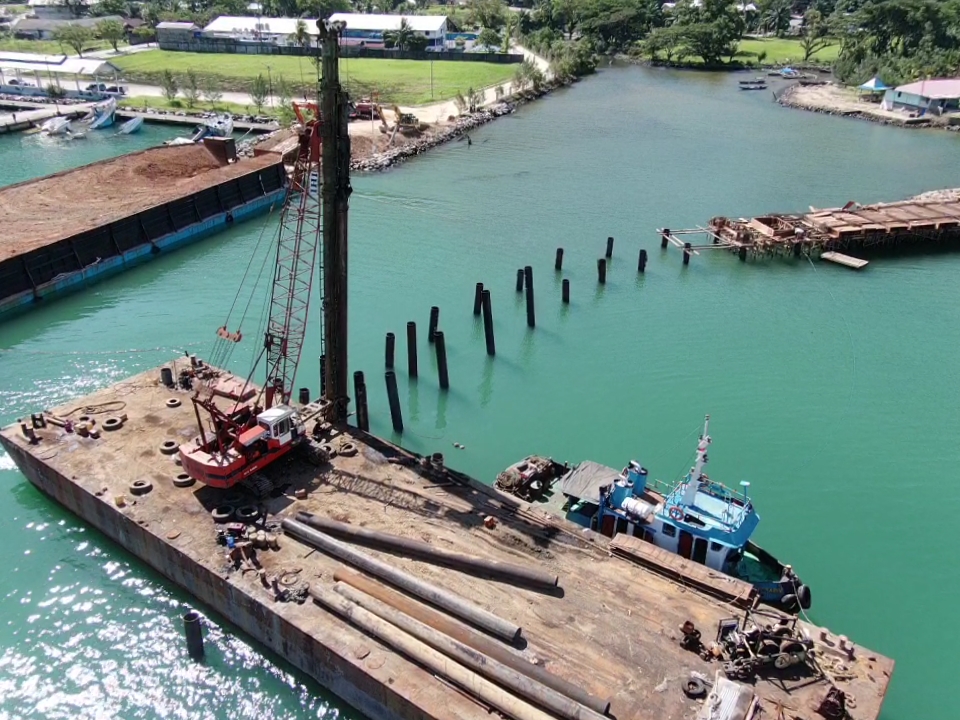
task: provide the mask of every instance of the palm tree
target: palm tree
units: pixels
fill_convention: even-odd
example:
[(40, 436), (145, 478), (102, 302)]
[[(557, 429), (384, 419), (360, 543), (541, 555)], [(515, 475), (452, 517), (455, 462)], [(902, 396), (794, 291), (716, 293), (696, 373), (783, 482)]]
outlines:
[(782, 38), (790, 26), (791, 12), (791, 6), (788, 0), (773, 0), (764, 10), (758, 25), (758, 30), (763, 33), (773, 34)]
[(305, 49), (310, 45), (312, 39), (308, 31), (308, 26), (303, 18), (297, 20), (294, 32), (290, 34), (288, 40)]
[(401, 18), (400, 27), (396, 30), (392, 30), (384, 32), (384, 40), (386, 45), (391, 45), (401, 51), (405, 49), (415, 35), (415, 32), (410, 25), (406, 18)]

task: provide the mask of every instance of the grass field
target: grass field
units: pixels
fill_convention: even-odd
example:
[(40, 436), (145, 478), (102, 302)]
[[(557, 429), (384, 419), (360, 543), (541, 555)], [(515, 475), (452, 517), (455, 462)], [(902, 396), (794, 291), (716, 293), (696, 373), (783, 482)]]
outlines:
[[(763, 64), (773, 64), (796, 63), (802, 61), (804, 53), (800, 46), (800, 40), (785, 38), (743, 39), (740, 43), (738, 57), (753, 59), (761, 52), (767, 52)], [(819, 51), (812, 56), (811, 60), (819, 62), (829, 63), (836, 60), (839, 50), (839, 43), (835, 43)]]
[[(61, 46), (59, 42), (52, 40), (22, 40), (10, 38), (2, 38), (0, 42), (0, 51), (56, 55), (75, 55), (73, 49), (66, 46)], [(84, 50), (87, 51), (110, 48), (110, 44), (105, 41), (95, 39), (86, 44)]]
[[(381, 101), (415, 105), (448, 99), (471, 88), (482, 88), (508, 81), (516, 71), (515, 65), (457, 61), (427, 61), (380, 59), (343, 59), (340, 66), (342, 79), (353, 98), (378, 93)], [(176, 75), (182, 76), (192, 67), (200, 76), (213, 76), (219, 80), (223, 90), (249, 91), (252, 81), (258, 74), (271, 79), (275, 93), (280, 76), (291, 86), (294, 96), (313, 91), (315, 79), (315, 65), (306, 57), (226, 54), (205, 54), (152, 50), (110, 60), (122, 68), (126, 81), (159, 84), (164, 70), (168, 69)]]

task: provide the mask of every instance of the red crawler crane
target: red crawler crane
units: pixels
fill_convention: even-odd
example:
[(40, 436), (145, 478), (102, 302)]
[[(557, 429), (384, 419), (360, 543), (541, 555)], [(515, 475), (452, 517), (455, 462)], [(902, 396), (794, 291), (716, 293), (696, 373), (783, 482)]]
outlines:
[[(294, 110), (300, 122), (299, 145), (287, 196), (281, 212), (268, 320), (265, 329), (263, 347), (246, 382), (225, 381), (212, 377), (201, 383), (192, 399), (201, 437), (180, 446), (180, 458), (185, 472), (202, 483), (219, 488), (228, 488), (249, 477), (288, 452), (305, 437), (304, 423), (298, 410), (288, 405), (304, 339), (318, 248), (321, 240), (320, 186), (320, 124), (316, 104), (294, 105)], [(251, 387), (250, 380), (260, 361), (265, 357), (266, 381), (259, 394)], [(216, 332), (224, 344), (238, 343), (242, 336), (241, 331), (230, 332), (225, 324)], [(201, 409), (210, 417), (212, 428), (205, 428)], [(305, 116), (303, 109), (313, 110), (313, 118)]]

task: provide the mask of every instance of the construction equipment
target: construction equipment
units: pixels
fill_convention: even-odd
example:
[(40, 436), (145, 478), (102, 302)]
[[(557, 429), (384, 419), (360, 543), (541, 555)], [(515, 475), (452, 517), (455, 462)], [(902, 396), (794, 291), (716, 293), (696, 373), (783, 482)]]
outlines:
[[(213, 487), (228, 488), (244, 480), (285, 454), (302, 441), (305, 435), (304, 422), (298, 410), (288, 404), (304, 339), (317, 253), (321, 239), (319, 178), (321, 145), (319, 113), (315, 102), (292, 106), (300, 124), (298, 131), (299, 144), (286, 199), (280, 217), (267, 322), (263, 333), (263, 345), (245, 382), (222, 377), (220, 372), (198, 362), (194, 364), (197, 382), (192, 400), (199, 428), (199, 438), (180, 446), (179, 453), (184, 471), (197, 480)], [(226, 322), (217, 330), (218, 342), (211, 361), (221, 367), (231, 352), (230, 346), (240, 342), (244, 334), (239, 330), (230, 331)], [(261, 360), (265, 360), (265, 382), (259, 392), (253, 390), (251, 380)], [(201, 411), (209, 417), (211, 428), (205, 428)], [(305, 111), (313, 111), (313, 118), (308, 117)]]
[(414, 114), (408, 113), (403, 113), (397, 105), (393, 105), (393, 110), (395, 114), (397, 128), (404, 134), (420, 131), (420, 124), (419, 120)]
[(782, 671), (794, 666), (807, 665), (813, 673), (818, 671), (807, 662), (812, 659), (813, 642), (797, 630), (797, 616), (785, 617), (775, 616), (776, 622), (772, 624), (762, 622), (759, 613), (747, 609), (742, 619), (734, 618), (724, 619), (719, 622), (716, 641), (727, 659), (723, 666), (724, 673), (731, 679), (750, 681), (756, 674), (772, 669)]
[(372, 101), (367, 99), (363, 99), (351, 104), (350, 119), (374, 120), (382, 119), (382, 114), (378, 105)]

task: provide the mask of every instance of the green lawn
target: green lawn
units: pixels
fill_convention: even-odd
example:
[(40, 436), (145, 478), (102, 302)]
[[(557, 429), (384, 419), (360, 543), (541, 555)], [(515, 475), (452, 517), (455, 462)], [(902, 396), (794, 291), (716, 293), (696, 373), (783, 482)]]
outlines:
[[(788, 38), (771, 38), (755, 39), (754, 38), (741, 40), (738, 56), (753, 59), (761, 52), (767, 52), (763, 64), (780, 64), (801, 62), (804, 54), (799, 40)], [(839, 50), (839, 43), (835, 43), (819, 51), (812, 56), (811, 61), (830, 63), (836, 60)]]
[[(415, 105), (448, 99), (471, 88), (481, 88), (509, 81), (516, 69), (514, 65), (458, 61), (430, 61), (348, 58), (341, 60), (341, 76), (351, 95), (356, 98), (377, 92), (381, 101)], [(165, 68), (182, 77), (191, 67), (200, 75), (217, 77), (224, 90), (248, 91), (254, 78), (259, 74), (272, 80), (275, 93), (279, 77), (292, 86), (293, 94), (314, 93), (315, 67), (307, 57), (227, 54), (204, 54), (154, 50), (111, 59), (113, 63), (122, 68), (126, 81), (158, 84)]]
[(135, 96), (120, 101), (119, 106), (133, 110), (149, 110), (156, 109), (180, 111), (191, 113), (196, 113), (208, 111), (229, 112), (236, 115), (250, 115), (257, 114), (274, 116), (278, 115), (277, 109), (266, 105), (259, 114), (255, 106), (223, 101), (219, 101), (215, 104), (205, 101), (198, 101), (192, 109), (188, 107), (185, 99), (181, 98), (171, 101), (161, 97)]
[[(56, 55), (75, 55), (73, 49), (66, 46), (61, 46), (59, 42), (52, 40), (23, 40), (3, 37), (0, 41), (0, 51)], [(110, 48), (109, 42), (94, 39), (85, 45), (85, 51)]]

